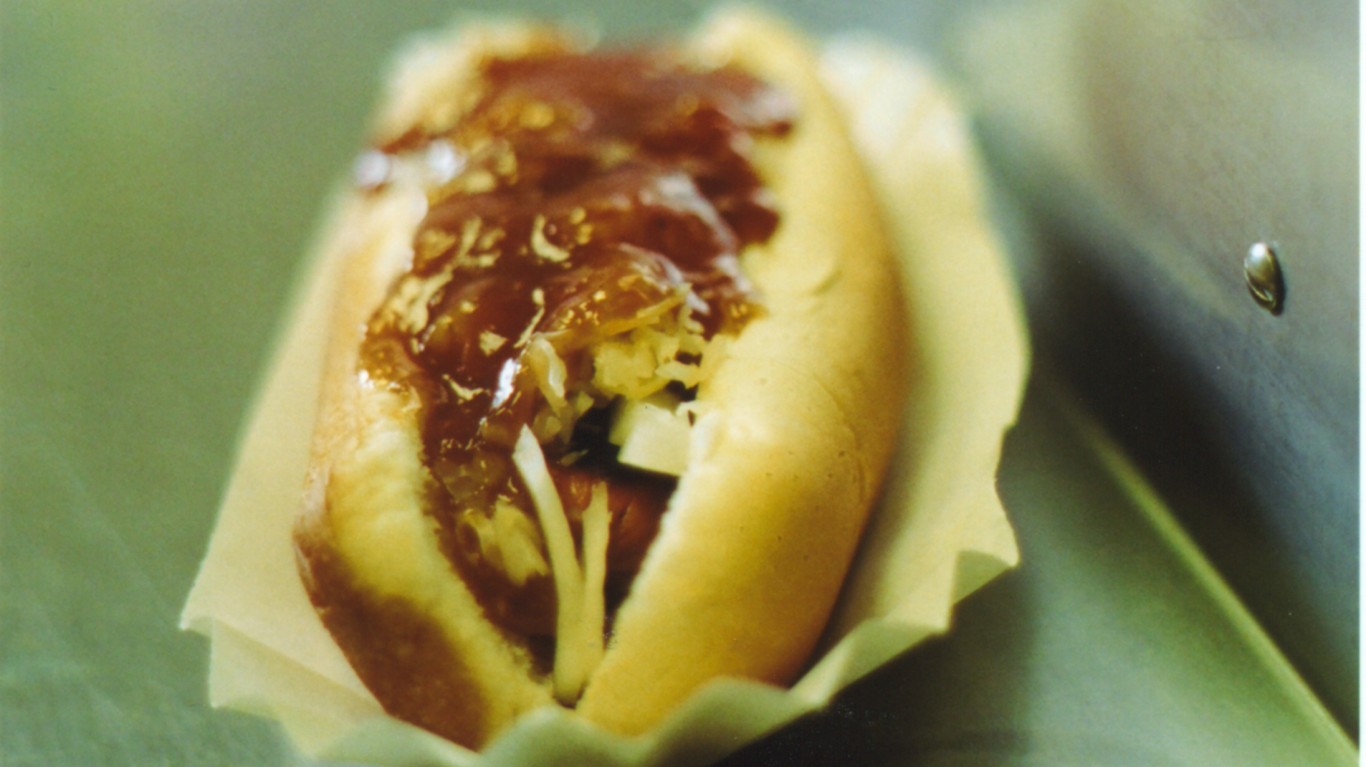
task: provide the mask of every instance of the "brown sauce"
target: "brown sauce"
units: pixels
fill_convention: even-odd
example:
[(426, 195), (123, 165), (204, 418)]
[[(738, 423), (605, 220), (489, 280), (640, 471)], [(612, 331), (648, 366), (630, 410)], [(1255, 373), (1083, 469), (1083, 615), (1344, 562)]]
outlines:
[[(461, 513), (485, 513), (500, 498), (535, 518), (510, 456), (514, 439), (544, 405), (525, 353), (532, 333), (549, 341), (574, 381), (593, 375), (585, 349), (655, 310), (678, 303), (689, 287), (704, 336), (735, 331), (757, 311), (757, 299), (738, 268), (739, 249), (772, 236), (779, 215), (748, 157), (756, 137), (786, 134), (795, 110), (784, 94), (733, 68), (691, 69), (663, 50), (585, 53), (546, 49), (526, 58), (485, 60), (474, 105), (448, 129), (433, 134), (413, 131), (378, 149), (386, 153), (412, 152), (439, 140), (453, 145), (461, 167), (452, 180), (429, 196), (430, 208), (415, 237), (414, 261), (370, 323), (361, 362), (371, 376), (418, 392), (425, 462), (432, 474), (431, 507), (448, 557), (463, 574), (493, 622), (530, 641), (554, 631), (554, 589), (548, 575), (517, 584), (481, 556), (478, 539), (459, 520)], [(577, 536), (578, 518), (593, 483), (607, 481), (612, 517), (609, 551), (609, 600), (624, 596), (673, 489), (673, 479), (623, 469), (588, 417), (569, 443), (545, 445), (550, 468)]]

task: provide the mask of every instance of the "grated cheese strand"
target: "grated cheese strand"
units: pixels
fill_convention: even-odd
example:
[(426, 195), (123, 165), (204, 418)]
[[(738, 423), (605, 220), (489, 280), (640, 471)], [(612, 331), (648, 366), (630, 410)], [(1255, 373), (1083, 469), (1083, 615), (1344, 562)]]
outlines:
[(590, 669), (583, 653), (583, 644), (573, 638), (581, 635), (583, 620), (583, 576), (576, 556), (574, 543), (562, 503), (555, 488), (539, 444), (529, 428), (524, 426), (514, 447), (513, 460), (525, 483), (535, 508), (549, 554), (552, 577), (555, 584), (557, 601), (555, 662), (552, 674), (556, 698), (567, 705), (577, 701)]
[(600, 482), (593, 486), (590, 502), (583, 514), (582, 554), (584, 571), (584, 599), (582, 612), (581, 637), (586, 666), (589, 671), (596, 667), (604, 652), (605, 600), (605, 586), (610, 519), (607, 485)]

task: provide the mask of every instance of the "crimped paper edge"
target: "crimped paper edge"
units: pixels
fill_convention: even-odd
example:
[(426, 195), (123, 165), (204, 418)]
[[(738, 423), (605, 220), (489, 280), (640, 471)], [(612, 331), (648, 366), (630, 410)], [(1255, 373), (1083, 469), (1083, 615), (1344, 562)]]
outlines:
[[(1014, 536), (993, 485), (1001, 440), (1018, 410), (1029, 359), (1023, 322), (1001, 249), (985, 213), (978, 165), (960, 108), (927, 68), (904, 52), (866, 38), (833, 40), (824, 48), (835, 94), (849, 112), (852, 132), (883, 198), (889, 220), (899, 215), (907, 151), (923, 148), (901, 143), (886, 119), (889, 109), (902, 111), (900, 124), (912, 124), (936, 110), (954, 132), (939, 149), (948, 153), (938, 160), (955, 177), (935, 182), (959, 185), (954, 202), (981, 257), (975, 267), (996, 271), (992, 301), (1003, 305), (1008, 327), (1000, 329), (1017, 341), (1017, 358), (997, 362), (1006, 396), (993, 414), (994, 454), (976, 457), (991, 466), (963, 504), (963, 537), (940, 569), (907, 599), (887, 605), (872, 597), (867, 604), (885, 614), (871, 619), (850, 618), (847, 596), (832, 623), (832, 646), (789, 691), (742, 680), (719, 680), (703, 688), (650, 735), (628, 739), (602, 732), (561, 711), (550, 709), (531, 713), (479, 755), (385, 716), (333, 646), (334, 657), (292, 659), (253, 639), (254, 627), (215, 617), (216, 606), (207, 601), (207, 581), (224, 577), (209, 564), (217, 552), (217, 536), (186, 606), (181, 625), (210, 637), (210, 686), (212, 703), (278, 719), (302, 752), (316, 758), (394, 764), (485, 765), (543, 763), (587, 763), (633, 765), (691, 764), (711, 761), (828, 702), (835, 693), (926, 638), (948, 630), (955, 602), (1019, 561)], [(313, 263), (290, 317), (290, 335), (275, 355), (266, 387), (256, 405), (242, 451), (260, 444), (285, 399), (296, 398), (284, 407), (298, 408), (299, 353), (310, 319), (328, 304), (319, 287), (329, 284), (323, 264)], [(286, 694), (262, 695), (286, 668), (302, 663), (303, 675), (316, 684), (290, 685)], [(239, 462), (224, 507), (251, 492)], [(859, 82), (860, 92), (847, 79), (852, 66), (880, 76)], [(906, 278), (914, 281), (917, 269), (911, 267)], [(346, 668), (336, 682), (337, 663)], [(331, 687), (337, 694), (318, 697)]]

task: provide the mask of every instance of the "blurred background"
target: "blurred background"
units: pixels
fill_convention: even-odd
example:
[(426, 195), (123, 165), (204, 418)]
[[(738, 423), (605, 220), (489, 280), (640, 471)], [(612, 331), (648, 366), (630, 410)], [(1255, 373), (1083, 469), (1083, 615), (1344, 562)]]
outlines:
[[(964, 608), (959, 631), (859, 688), (833, 712), (784, 732), (742, 757), (816, 763), (852, 742), (886, 763), (1049, 763), (1061, 754), (1108, 754), (1109, 763), (1352, 763), (1359, 715), (1359, 10), (1356, 4), (1222, 0), (853, 2), (771, 3), (814, 34), (864, 30), (919, 52), (959, 89), (972, 113), (1036, 343), (1036, 381), (1002, 467), (1002, 491), (1019, 527), (1026, 565)], [(291, 764), (301, 761), (268, 722), (206, 708), (204, 643), (174, 629), (231, 466), (235, 441), (323, 206), (359, 149), (387, 60), (406, 36), (476, 12), (545, 15), (598, 25), (610, 35), (660, 34), (688, 24), (711, 3), (235, 2), (0, 3), (0, 764)], [(1108, 600), (1139, 599), (1168, 650), (1138, 662), (1104, 643), (1128, 625)], [(1244, 258), (1257, 242), (1271, 247), (1281, 268), (1279, 312), (1263, 309), (1245, 286)], [(1061, 560), (1056, 545), (1093, 545), (1132, 528), (1104, 557)], [(1115, 675), (1107, 681), (1057, 674), (1079, 651)], [(1134, 749), (1168, 734), (1176, 745), (1160, 753)], [(929, 704), (946, 698), (961, 705), (956, 720)], [(1109, 737), (1129, 726), (1127, 747)]]

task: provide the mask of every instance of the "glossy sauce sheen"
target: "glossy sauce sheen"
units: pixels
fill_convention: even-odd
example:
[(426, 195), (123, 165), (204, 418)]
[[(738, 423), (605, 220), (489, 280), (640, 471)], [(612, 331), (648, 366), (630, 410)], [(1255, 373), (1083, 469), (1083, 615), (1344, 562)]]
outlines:
[[(736, 259), (742, 246), (770, 238), (779, 216), (748, 157), (755, 138), (788, 133), (795, 109), (784, 94), (735, 69), (691, 69), (662, 50), (580, 53), (545, 49), (523, 58), (485, 60), (473, 105), (449, 129), (411, 132), (378, 149), (390, 155), (420, 150), (442, 140), (454, 148), (460, 170), (429, 197), (430, 209), (414, 239), (414, 261), (370, 323), (361, 363), (372, 378), (418, 392), (422, 406), (420, 426), (432, 483), (431, 504), (447, 555), (465, 577), (493, 622), (531, 642), (554, 631), (554, 589), (548, 575), (517, 584), (482, 557), (478, 538), (460, 516), (485, 513), (500, 498), (536, 518), (509, 457), (518, 432), (544, 405), (525, 353), (533, 333), (549, 340), (573, 379), (593, 375), (585, 348), (686, 300), (708, 336), (737, 330), (758, 308)], [(612, 518), (609, 552), (609, 599), (622, 596), (656, 530), (674, 481), (617, 466), (592, 414), (582, 420), (570, 443), (544, 446), (574, 532), (593, 483), (607, 480)]]

